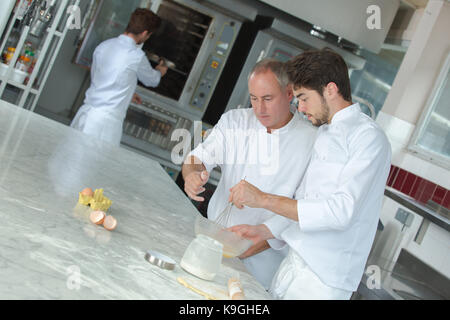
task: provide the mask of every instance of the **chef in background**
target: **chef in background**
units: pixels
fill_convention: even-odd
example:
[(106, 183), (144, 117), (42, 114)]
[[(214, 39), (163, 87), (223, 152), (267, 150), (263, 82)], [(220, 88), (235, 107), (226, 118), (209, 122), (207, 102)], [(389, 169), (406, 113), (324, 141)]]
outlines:
[(91, 72), (91, 84), (86, 93), (84, 104), (78, 111), (71, 123), (71, 127), (109, 143), (119, 146), (121, 140), (123, 124), (130, 102), (141, 103), (141, 99), (135, 92), (138, 79), (146, 86), (157, 87), (161, 78), (166, 74), (167, 68), (162, 61), (153, 69), (141, 47), (159, 27), (162, 19), (148, 9), (137, 8), (133, 13), (125, 32), (118, 37), (104, 41), (94, 50)]

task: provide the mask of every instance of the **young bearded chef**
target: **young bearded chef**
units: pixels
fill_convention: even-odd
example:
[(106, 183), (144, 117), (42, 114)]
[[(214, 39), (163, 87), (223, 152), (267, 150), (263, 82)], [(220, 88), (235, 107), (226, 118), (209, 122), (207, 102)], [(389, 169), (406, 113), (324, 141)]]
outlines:
[(390, 167), (391, 149), (385, 134), (371, 118), (362, 113), (358, 104), (352, 104), (350, 84), (347, 67), (342, 57), (331, 51), (325, 50), (305, 52), (289, 62), (287, 67), (295, 95), (299, 101), (298, 110), (306, 114), (311, 122), (319, 128), (311, 159), (303, 180), (293, 199), (276, 193), (271, 194), (252, 185), (250, 181), (242, 181), (231, 189), (230, 199), (237, 208), (263, 208), (278, 214), (279, 222), (274, 219), (257, 226), (241, 225), (230, 229), (235, 232), (258, 243), (267, 239), (273, 248), (291, 247), (289, 253), (274, 278), (270, 291), (277, 299), (350, 299), (360, 282), (377, 228), (384, 190)]
[[(214, 221), (227, 205), (230, 188), (244, 178), (262, 190), (291, 197), (298, 187), (309, 160), (316, 133), (316, 129), (307, 122), (301, 119), (298, 111), (291, 112), (290, 105), (293, 96), (284, 64), (278, 61), (268, 59), (258, 63), (250, 74), (248, 84), (252, 108), (235, 110), (225, 113), (204, 142), (189, 154), (183, 166), (182, 171), (187, 195), (195, 201), (205, 200), (198, 195), (203, 192), (211, 170), (218, 165), (221, 169), (222, 175), (216, 190), (208, 204), (208, 218)], [(252, 247), (240, 257), (248, 270), (267, 290), (270, 286), (273, 276), (287, 253), (287, 250), (273, 250), (267, 242), (263, 241)], [(243, 214), (232, 208), (228, 227), (239, 224), (251, 224), (258, 225), (277, 216), (266, 209), (245, 208)]]
[(155, 87), (159, 84), (161, 77), (166, 74), (167, 68), (162, 61), (153, 70), (141, 47), (159, 27), (161, 23), (160, 18), (148, 9), (136, 9), (131, 17), (125, 33), (116, 38), (106, 40), (97, 47), (94, 52), (91, 70), (91, 84), (86, 93), (84, 104), (78, 111), (71, 124), (72, 127), (92, 136), (115, 145), (120, 145), (123, 124), (130, 102), (141, 103), (141, 98), (135, 92), (138, 78), (144, 85)]

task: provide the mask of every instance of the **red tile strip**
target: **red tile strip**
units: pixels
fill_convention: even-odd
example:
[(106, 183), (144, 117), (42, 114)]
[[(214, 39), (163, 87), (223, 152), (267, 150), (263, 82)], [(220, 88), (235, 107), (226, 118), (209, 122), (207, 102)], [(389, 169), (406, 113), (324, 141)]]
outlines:
[(387, 185), (403, 193), (412, 197), (418, 201), (426, 204), (429, 199), (448, 209), (450, 209), (450, 191), (440, 186), (414, 174), (396, 166), (392, 165), (390, 171), (387, 183)]
[(444, 196), (445, 198), (446, 192), (447, 190), (442, 187), (438, 186), (437, 187), (432, 197), (432, 200), (437, 203), (441, 205), (443, 204)]
[(405, 194), (408, 195), (409, 195), (413, 188), (414, 183), (416, 182), (417, 176), (413, 174), (408, 172), (406, 178), (400, 191)]
[(390, 177), (388, 181), (388, 186), (392, 187), (395, 180), (397, 176), (397, 174), (399, 170), (399, 168), (397, 167), (393, 167), (393, 169)]
[(446, 208), (450, 210), (450, 193), (448, 189), (446, 192), (446, 196), (444, 198), (443, 203), (442, 205)]

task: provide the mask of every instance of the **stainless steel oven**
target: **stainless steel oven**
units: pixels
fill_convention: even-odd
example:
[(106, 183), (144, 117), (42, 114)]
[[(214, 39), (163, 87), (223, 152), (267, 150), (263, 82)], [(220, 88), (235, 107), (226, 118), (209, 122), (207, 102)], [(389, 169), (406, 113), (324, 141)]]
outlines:
[(75, 62), (88, 67), (94, 47), (106, 38), (116, 36), (123, 32), (132, 11), (144, 2), (163, 19), (160, 28), (143, 47), (151, 64), (155, 65), (161, 57), (169, 62), (168, 72), (157, 88), (149, 88), (140, 83), (136, 92), (142, 97), (143, 105), (131, 104), (125, 120), (122, 144), (146, 153), (168, 167), (180, 168), (171, 163), (171, 151), (176, 141), (171, 141), (171, 134), (175, 129), (182, 128), (193, 131), (193, 121), (200, 121), (206, 109), (229, 56), (241, 27), (245, 21), (253, 21), (257, 15), (257, 10), (237, 0), (165, 0), (120, 2), (116, 0), (100, 1), (80, 48)]
[(274, 18), (270, 26), (263, 30), (259, 31), (236, 83), (227, 104), (225, 111), (238, 108), (247, 108), (251, 106), (247, 82), (249, 74), (256, 63), (265, 58), (273, 58), (284, 62), (308, 49), (319, 49), (325, 47), (331, 48), (343, 56), (350, 70), (355, 69), (362, 69), (365, 63), (365, 59), (335, 45), (313, 36), (304, 26), (299, 23), (295, 25)]

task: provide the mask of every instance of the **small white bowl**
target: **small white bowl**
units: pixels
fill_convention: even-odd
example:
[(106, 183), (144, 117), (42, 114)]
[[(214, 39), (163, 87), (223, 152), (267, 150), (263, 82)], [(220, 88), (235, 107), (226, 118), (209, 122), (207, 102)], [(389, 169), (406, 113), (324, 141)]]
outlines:
[(12, 80), (18, 83), (23, 84), (23, 83), (28, 75), (29, 74), (25, 72), (17, 69), (14, 69), (14, 71), (12, 75), (11, 80)]

